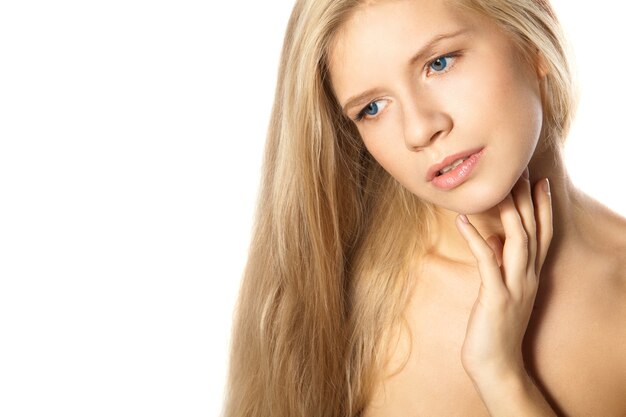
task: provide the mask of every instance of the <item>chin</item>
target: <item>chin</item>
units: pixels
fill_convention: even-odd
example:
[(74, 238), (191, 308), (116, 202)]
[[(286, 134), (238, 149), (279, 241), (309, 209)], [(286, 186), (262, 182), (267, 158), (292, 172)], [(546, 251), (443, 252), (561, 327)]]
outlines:
[(485, 187), (482, 191), (476, 195), (472, 205), (472, 211), (466, 214), (476, 214), (488, 211), (493, 209), (497, 209), (497, 205), (503, 201), (511, 191), (512, 186), (506, 187), (496, 188), (497, 187), (489, 188)]
[(450, 203), (443, 207), (458, 213), (468, 214), (468, 215), (484, 213), (493, 210), (497, 210), (497, 205), (504, 200), (512, 188), (507, 188), (502, 185), (490, 184), (468, 188), (467, 192), (459, 196), (459, 201), (450, 201)]

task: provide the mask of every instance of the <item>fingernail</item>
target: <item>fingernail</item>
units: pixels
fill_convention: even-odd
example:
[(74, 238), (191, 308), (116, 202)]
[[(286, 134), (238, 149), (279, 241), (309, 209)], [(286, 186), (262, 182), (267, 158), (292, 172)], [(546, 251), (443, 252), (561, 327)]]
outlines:
[(522, 177), (525, 179), (529, 179), (529, 171), (528, 167), (526, 167), (522, 174)]
[(463, 223), (468, 224), (469, 224), (469, 221), (465, 214), (460, 214), (460, 216), (459, 216), (461, 219)]
[(543, 191), (549, 195), (551, 194), (550, 191), (549, 181), (546, 177), (542, 185), (542, 187)]

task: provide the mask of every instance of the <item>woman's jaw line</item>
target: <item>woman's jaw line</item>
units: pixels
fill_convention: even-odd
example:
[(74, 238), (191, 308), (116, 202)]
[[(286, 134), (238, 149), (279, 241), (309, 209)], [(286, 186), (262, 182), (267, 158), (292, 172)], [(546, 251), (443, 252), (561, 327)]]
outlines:
[[(476, 261), (465, 241), (458, 230), (455, 220), (458, 214), (465, 214), (484, 239), (496, 234), (504, 242), (505, 237), (498, 206), (497, 205), (482, 212), (473, 214), (461, 213), (441, 207), (435, 206), (433, 222), (429, 227), (431, 238), (426, 252), (455, 263), (469, 265), (475, 265)], [(573, 228), (577, 222), (567, 220), (576, 216), (575, 208), (580, 198), (580, 193), (572, 183), (569, 177), (560, 152), (555, 158), (553, 153), (549, 152), (540, 156), (535, 155), (529, 164), (530, 180), (533, 189), (536, 182), (544, 178), (549, 178), (552, 193), (554, 241), (555, 246), (563, 235), (576, 232)]]

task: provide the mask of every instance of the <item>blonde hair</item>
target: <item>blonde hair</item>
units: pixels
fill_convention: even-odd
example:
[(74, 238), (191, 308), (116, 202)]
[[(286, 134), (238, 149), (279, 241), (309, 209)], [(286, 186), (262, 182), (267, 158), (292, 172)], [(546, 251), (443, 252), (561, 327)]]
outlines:
[[(250, 250), (235, 311), (224, 417), (263, 416), (354, 416), (360, 414), (387, 362), (387, 348), (397, 335), (410, 294), (412, 279), (426, 244), (435, 207), (405, 190), (368, 154), (352, 121), (343, 116), (330, 83), (327, 58), (338, 30), (364, 0), (299, 0), (295, 5), (286, 30), (264, 159), (263, 174)], [(469, 0), (453, 2), (489, 17), (511, 33), (531, 63), (533, 50), (542, 53), (548, 72), (543, 85), (544, 121), (540, 139), (547, 147), (559, 148), (568, 132), (576, 102), (564, 40), (557, 20), (547, 0)]]

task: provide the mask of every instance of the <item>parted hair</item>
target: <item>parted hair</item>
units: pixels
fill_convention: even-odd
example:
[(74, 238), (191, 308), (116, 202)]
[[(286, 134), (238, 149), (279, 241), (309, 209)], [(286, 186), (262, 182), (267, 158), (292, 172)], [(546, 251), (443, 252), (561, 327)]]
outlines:
[[(376, 1), (350, 0), (298, 0), (293, 8), (284, 39), (273, 106), (266, 141), (261, 183), (249, 251), (234, 315), (231, 340), (228, 376), (223, 417), (342, 417), (358, 415), (367, 403), (377, 378), (386, 370), (388, 346), (396, 341), (404, 324), (403, 312), (411, 293), (414, 272), (425, 247), (435, 207), (404, 189), (369, 155), (353, 122), (342, 113), (329, 78), (328, 56), (340, 27), (358, 9)], [(446, 0), (449, 4), (486, 16), (509, 32), (530, 65), (539, 52), (548, 71), (541, 84), (543, 121), (539, 144), (547, 149), (562, 148), (578, 101), (564, 36), (548, 0)]]

